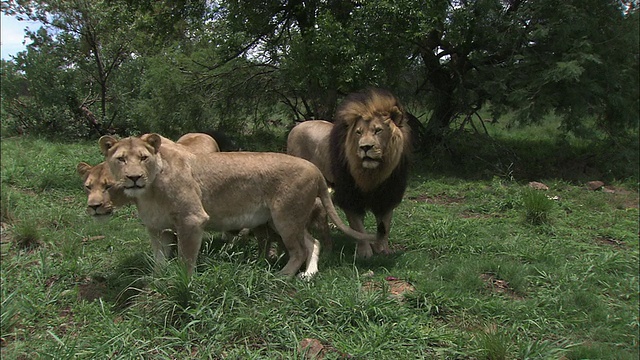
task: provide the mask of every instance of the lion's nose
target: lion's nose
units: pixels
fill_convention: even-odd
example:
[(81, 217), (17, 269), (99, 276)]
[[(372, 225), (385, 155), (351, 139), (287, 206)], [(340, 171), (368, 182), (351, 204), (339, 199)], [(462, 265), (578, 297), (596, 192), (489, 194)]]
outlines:
[(141, 177), (142, 176), (127, 176), (135, 185), (137, 182)]
[(87, 206), (95, 211), (103, 205), (101, 204), (90, 204), (92, 205), (89, 205)]
[(360, 146), (361, 150), (362, 150), (366, 153), (373, 148), (373, 145), (362, 145)]

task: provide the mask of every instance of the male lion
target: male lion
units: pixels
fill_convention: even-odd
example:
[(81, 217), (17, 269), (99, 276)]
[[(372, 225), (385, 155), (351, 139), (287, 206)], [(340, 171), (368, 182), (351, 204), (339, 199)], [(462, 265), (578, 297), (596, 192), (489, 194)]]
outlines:
[[(407, 186), (408, 160), (411, 146), (410, 129), (407, 123), (408, 116), (396, 97), (389, 92), (381, 89), (370, 89), (364, 92), (350, 94), (338, 107), (333, 124), (322, 120), (306, 121), (293, 128), (288, 136), (287, 147), (288, 154), (304, 158), (315, 164), (335, 190), (334, 202), (344, 210), (351, 227), (359, 232), (364, 232), (364, 218), (366, 210), (370, 210), (376, 217), (378, 239), (373, 248), (376, 252), (389, 253), (388, 239), (393, 211), (400, 203)], [(371, 244), (367, 241), (358, 241), (357, 254), (362, 257), (370, 257), (373, 253)]]
[[(110, 171), (109, 167), (103, 162), (92, 167), (92, 166), (85, 162), (80, 162), (76, 167), (77, 172), (83, 180), (85, 192), (87, 193), (87, 204), (86, 213), (98, 220), (108, 219), (113, 212), (114, 208), (120, 207), (134, 203), (134, 199), (125, 195), (123, 188), (117, 184)], [(178, 144), (186, 150), (196, 154), (206, 154), (221, 151), (215, 139), (208, 135), (203, 133), (187, 133), (178, 139), (176, 143), (163, 137), (163, 144)], [(151, 134), (146, 134), (142, 136), (143, 140)]]
[(163, 229), (173, 229), (177, 234), (178, 255), (186, 263), (189, 273), (193, 273), (204, 230), (224, 231), (258, 227), (268, 224), (280, 235), (289, 255), (289, 260), (280, 273), (286, 275), (294, 275), (305, 261), (308, 267), (300, 276), (309, 277), (317, 272), (319, 245), (306, 230), (316, 197), (320, 198), (329, 216), (343, 232), (361, 241), (375, 240), (373, 236), (358, 233), (345, 225), (338, 216), (329, 195), (327, 185), (319, 170), (308, 161), (287, 155), (274, 153), (224, 152), (196, 155), (172, 144), (164, 145), (159, 135), (152, 134), (145, 138), (129, 137), (119, 141), (110, 136), (103, 136), (99, 141), (100, 148), (115, 178), (124, 188), (125, 194), (135, 198), (139, 216), (149, 232), (156, 261), (161, 265), (170, 254), (172, 239)]

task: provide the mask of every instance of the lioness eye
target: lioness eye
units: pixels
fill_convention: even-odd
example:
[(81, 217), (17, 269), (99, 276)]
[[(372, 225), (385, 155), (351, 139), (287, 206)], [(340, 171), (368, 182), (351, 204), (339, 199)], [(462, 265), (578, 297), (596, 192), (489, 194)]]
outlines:
[(85, 187), (87, 190), (91, 190), (91, 186), (89, 185), (85, 185)]
[(112, 186), (111, 184), (105, 184), (105, 190), (109, 190)]
[(116, 159), (120, 162), (124, 163), (125, 161), (125, 157), (123, 156), (119, 157)]

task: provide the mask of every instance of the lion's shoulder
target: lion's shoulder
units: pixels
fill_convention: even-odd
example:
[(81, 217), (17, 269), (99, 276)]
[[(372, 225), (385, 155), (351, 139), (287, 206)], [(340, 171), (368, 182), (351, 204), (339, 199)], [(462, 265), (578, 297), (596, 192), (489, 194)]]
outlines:
[(189, 152), (196, 154), (209, 154), (213, 152), (219, 152), (220, 148), (218, 144), (214, 138), (207, 134), (201, 133), (188, 133), (179, 138), (176, 143), (181, 145), (185, 147)]

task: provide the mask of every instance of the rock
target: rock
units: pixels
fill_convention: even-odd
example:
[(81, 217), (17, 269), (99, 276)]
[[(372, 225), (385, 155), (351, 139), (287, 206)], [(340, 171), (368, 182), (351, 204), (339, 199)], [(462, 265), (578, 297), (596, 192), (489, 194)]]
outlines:
[(586, 183), (587, 188), (593, 191), (599, 190), (601, 188), (605, 185), (604, 182), (600, 181), (591, 181)]
[(305, 352), (305, 359), (323, 359), (323, 353), (324, 347), (320, 341), (316, 339), (308, 338), (304, 338), (300, 343), (300, 348), (302, 352)]
[(543, 191), (549, 190), (549, 187), (542, 183), (533, 181), (528, 183), (528, 186), (536, 190), (545, 190)]

